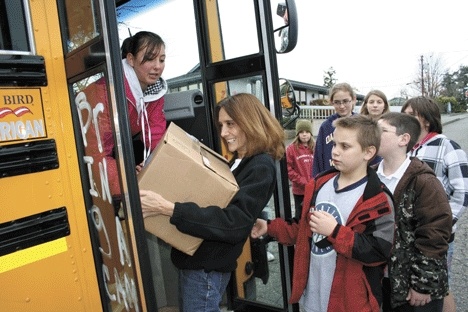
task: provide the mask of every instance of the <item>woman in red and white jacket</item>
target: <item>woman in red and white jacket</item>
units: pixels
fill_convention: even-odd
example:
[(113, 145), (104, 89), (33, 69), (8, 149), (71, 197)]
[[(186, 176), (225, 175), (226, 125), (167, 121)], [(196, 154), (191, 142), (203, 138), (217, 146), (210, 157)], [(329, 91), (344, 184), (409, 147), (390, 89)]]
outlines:
[[(122, 48), (122, 63), (129, 121), (133, 142), (135, 163), (137, 171), (141, 170), (145, 160), (154, 149), (166, 131), (166, 120), (164, 112), (164, 96), (167, 91), (167, 83), (161, 76), (165, 67), (165, 45), (160, 36), (151, 32), (142, 31), (126, 39)], [(94, 173), (97, 182), (107, 184), (112, 196), (119, 197), (121, 192), (115, 155), (115, 139), (111, 121), (109, 103), (107, 96), (107, 88), (105, 76), (86, 87), (77, 100), (84, 107), (89, 106), (89, 111), (93, 111), (95, 115), (96, 131), (95, 136), (100, 143), (88, 142), (87, 155), (94, 155), (94, 162), (102, 162), (107, 171), (106, 181), (100, 182), (99, 172)], [(89, 131), (93, 131), (92, 126)]]
[(146, 159), (162, 137), (166, 129), (166, 121), (164, 111), (164, 96), (167, 91), (167, 83), (161, 76), (165, 68), (165, 44), (159, 35), (145, 31), (141, 31), (131, 37), (126, 39), (126, 43), (122, 45), (122, 63), (124, 74), (124, 79), (128, 110), (131, 132), (134, 137), (134, 151), (136, 164), (144, 165)]

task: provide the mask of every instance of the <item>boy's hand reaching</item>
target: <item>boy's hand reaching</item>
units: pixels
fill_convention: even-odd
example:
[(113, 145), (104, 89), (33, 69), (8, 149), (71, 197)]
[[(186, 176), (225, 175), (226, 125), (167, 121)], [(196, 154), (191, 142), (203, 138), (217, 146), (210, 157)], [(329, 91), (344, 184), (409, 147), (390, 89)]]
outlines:
[(257, 219), (251, 231), (251, 237), (255, 239), (259, 238), (267, 233), (267, 221), (262, 219)]
[(329, 213), (322, 210), (315, 210), (309, 214), (310, 218), (309, 225), (312, 232), (326, 236), (330, 236), (338, 223), (334, 217)]

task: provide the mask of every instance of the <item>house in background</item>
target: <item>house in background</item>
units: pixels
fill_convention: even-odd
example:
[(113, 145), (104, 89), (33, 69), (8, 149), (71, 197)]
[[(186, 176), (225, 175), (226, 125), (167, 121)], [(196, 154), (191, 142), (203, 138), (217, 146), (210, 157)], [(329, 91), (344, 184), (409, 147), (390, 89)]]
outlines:
[[(311, 102), (318, 99), (326, 99), (328, 96), (328, 88), (326, 87), (288, 79), (295, 91), (296, 102), (300, 105), (311, 105)], [(191, 90), (202, 90), (200, 67), (198, 64), (186, 74), (166, 80), (169, 87), (169, 92), (177, 92)], [(254, 94), (259, 98), (262, 98), (260, 79), (255, 79), (255, 77), (249, 77), (247, 78), (242, 78), (235, 81), (230, 81), (231, 92), (233, 91), (237, 93), (242, 92), (246, 92)], [(363, 100), (365, 95), (357, 94), (358, 106)]]
[[(294, 90), (295, 99), (300, 108), (292, 113), (288, 113), (283, 109), (283, 118), (282, 123), (285, 129), (294, 129), (294, 120), (298, 119), (310, 119), (313, 123), (313, 135), (317, 135), (320, 126), (322, 122), (335, 112), (334, 107), (328, 104), (328, 88), (323, 86), (316, 85), (288, 79)], [(203, 87), (201, 81), (201, 77), (200, 66), (198, 65), (191, 69), (187, 74), (172, 78), (167, 80), (169, 93), (166, 97), (171, 97), (170, 93), (175, 94), (186, 91), (193, 91), (201, 94)], [(253, 77), (241, 78), (229, 81), (229, 88), (231, 94), (244, 92), (253, 94), (262, 100), (263, 96), (263, 89), (261, 77)], [(205, 111), (201, 106), (194, 109), (199, 118), (180, 120), (177, 123), (184, 123), (182, 126), (193, 134), (199, 131)], [(364, 99), (364, 95), (357, 94), (357, 101), (355, 111), (359, 112), (360, 106)], [(203, 143), (204, 139), (202, 134), (195, 134)]]

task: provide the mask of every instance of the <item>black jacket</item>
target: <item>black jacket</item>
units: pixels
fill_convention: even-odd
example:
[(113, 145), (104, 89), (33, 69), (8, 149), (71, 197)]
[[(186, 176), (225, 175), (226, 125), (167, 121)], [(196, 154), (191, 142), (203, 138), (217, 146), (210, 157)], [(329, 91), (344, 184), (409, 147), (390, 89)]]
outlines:
[(275, 163), (272, 157), (266, 154), (260, 154), (250, 157), (244, 158), (233, 172), (240, 189), (226, 208), (211, 206), (201, 208), (194, 203), (175, 203), (174, 211), (170, 221), (181, 232), (205, 239), (192, 257), (174, 248), (171, 252), (171, 260), (178, 269), (188, 269), (225, 272), (229, 272), (235, 270), (237, 264), (236, 260), (242, 252), (243, 246), (252, 229), (254, 223), (264, 209), (272, 195), (276, 182)]

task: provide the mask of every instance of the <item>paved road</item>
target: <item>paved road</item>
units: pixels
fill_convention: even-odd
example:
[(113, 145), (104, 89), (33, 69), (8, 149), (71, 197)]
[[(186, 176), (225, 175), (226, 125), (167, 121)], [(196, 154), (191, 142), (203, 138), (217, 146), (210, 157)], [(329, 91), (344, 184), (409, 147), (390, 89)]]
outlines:
[[(455, 237), (455, 251), (452, 266), (452, 282), (451, 287), (456, 300), (457, 308), (457, 312), (468, 312), (468, 293), (467, 289), (468, 283), (468, 252), (468, 212), (465, 211), (458, 223), (458, 227)], [(444, 115), (443, 120), (444, 127), (443, 128), (444, 133), (450, 138), (454, 140), (468, 153), (468, 136), (466, 135), (468, 132), (468, 114), (459, 115), (455, 114), (450, 116)]]
[(451, 285), (453, 293), (455, 297), (457, 307), (457, 311), (464, 312), (468, 312), (468, 293), (467, 289), (468, 283), (468, 256), (467, 252), (468, 248), (468, 213), (465, 213), (459, 221), (459, 223), (455, 237), (455, 250), (454, 257), (452, 261), (452, 283)]

